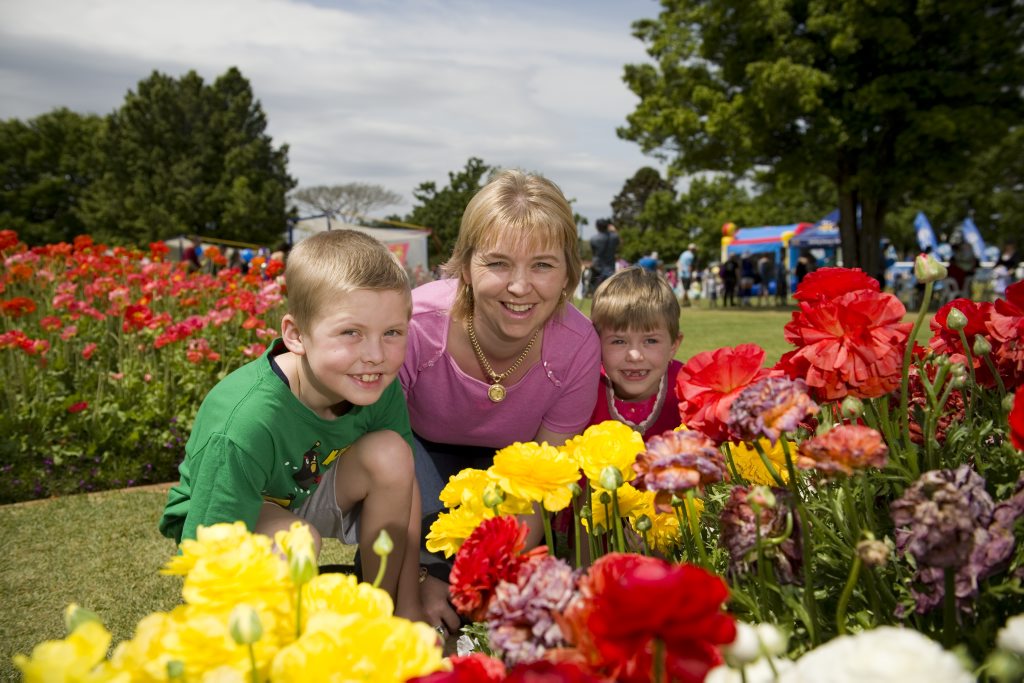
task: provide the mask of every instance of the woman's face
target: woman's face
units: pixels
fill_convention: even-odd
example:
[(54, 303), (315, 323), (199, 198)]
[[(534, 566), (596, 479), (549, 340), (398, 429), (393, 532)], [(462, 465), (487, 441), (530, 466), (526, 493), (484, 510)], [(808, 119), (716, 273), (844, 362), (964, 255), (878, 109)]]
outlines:
[(568, 272), (564, 254), (557, 248), (503, 241), (494, 247), (476, 251), (463, 275), (472, 288), (474, 320), (476, 328), (488, 328), (492, 334), (505, 341), (527, 339), (552, 316), (563, 301), (562, 294), (568, 283)]

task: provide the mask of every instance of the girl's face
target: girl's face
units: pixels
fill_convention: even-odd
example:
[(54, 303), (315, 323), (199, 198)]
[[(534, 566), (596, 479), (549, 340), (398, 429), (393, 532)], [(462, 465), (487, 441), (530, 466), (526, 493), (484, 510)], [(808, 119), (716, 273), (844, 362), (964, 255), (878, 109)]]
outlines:
[(563, 253), (556, 248), (504, 243), (475, 252), (463, 275), (472, 288), (474, 323), (477, 329), (487, 329), (491, 335), (502, 341), (526, 340), (553, 315), (563, 301), (562, 294), (568, 284), (567, 264)]
[(658, 390), (661, 379), (678, 349), (682, 338), (672, 339), (666, 327), (652, 331), (640, 332), (629, 330), (605, 330), (600, 333), (603, 366), (618, 398), (626, 400), (642, 400), (653, 396)]

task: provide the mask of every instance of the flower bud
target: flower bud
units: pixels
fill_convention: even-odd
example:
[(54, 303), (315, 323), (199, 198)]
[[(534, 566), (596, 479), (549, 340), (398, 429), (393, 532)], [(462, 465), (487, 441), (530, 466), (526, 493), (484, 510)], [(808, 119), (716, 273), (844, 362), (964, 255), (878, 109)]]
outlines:
[(612, 501), (611, 495), (606, 491), (602, 491), (598, 498), (599, 502), (604, 505), (610, 505)]
[(963, 330), (966, 326), (968, 321), (966, 315), (958, 309), (954, 307), (949, 310), (946, 321), (946, 327), (955, 331)]
[(981, 334), (975, 336), (972, 350), (974, 355), (977, 357), (984, 357), (991, 353), (992, 347), (989, 341)]
[(1009, 393), (1003, 398), (1001, 408), (1005, 413), (1009, 413), (1013, 409), (1015, 401), (1015, 396), (1013, 393)]
[(863, 416), (864, 410), (863, 402), (856, 396), (849, 395), (841, 402), (841, 415), (847, 419), (857, 419)]
[(882, 541), (871, 539), (859, 541), (856, 547), (856, 551), (858, 556), (865, 565), (869, 567), (883, 567), (887, 564), (890, 552), (888, 546)]
[(71, 603), (66, 608), (64, 614), (65, 624), (68, 634), (72, 633), (80, 626), (85, 623), (94, 621), (100, 622), (98, 615), (90, 610), (81, 607), (76, 603)]
[(785, 655), (788, 650), (788, 637), (785, 632), (773, 624), (765, 622), (756, 624), (755, 628), (763, 651), (770, 656), (780, 656)]
[(387, 556), (393, 551), (394, 547), (393, 541), (387, 531), (382, 529), (374, 542), (372, 548), (375, 554), (381, 557)]
[(246, 604), (239, 604), (231, 612), (229, 618), (229, 631), (232, 638), (238, 645), (248, 645), (259, 641), (263, 634), (263, 628), (258, 613), (250, 606)]
[(583, 490), (578, 483), (574, 482), (569, 485), (569, 488), (573, 497), (578, 497), (582, 494)]
[(930, 254), (921, 253), (917, 256), (914, 263), (914, 275), (918, 282), (923, 283), (935, 282), (946, 278), (948, 274), (947, 268)]
[(318, 573), (319, 569), (315, 558), (312, 553), (304, 549), (296, 549), (288, 558), (289, 575), (296, 586), (303, 586), (315, 577)]
[(635, 526), (638, 532), (645, 532), (650, 531), (653, 526), (653, 522), (649, 516), (645, 514), (642, 514), (636, 519)]
[(583, 519), (591, 519), (593, 515), (592, 514), (592, 508), (588, 505), (583, 505), (580, 510), (580, 517)]
[(176, 659), (172, 659), (167, 662), (166, 669), (169, 682), (174, 683), (178, 681), (184, 681), (185, 669), (184, 663), (180, 660)]
[(776, 497), (769, 486), (758, 485), (751, 488), (747, 496), (747, 502), (753, 506), (755, 505), (760, 508), (771, 509), (775, 507), (777, 502)]
[(949, 381), (952, 387), (956, 389), (960, 389), (966, 386), (968, 379), (968, 373), (965, 367), (961, 364), (956, 364), (951, 368)]
[(504, 491), (496, 484), (491, 483), (487, 486), (483, 493), (483, 502), (486, 507), (491, 508), (495, 508), (501, 505), (505, 499)]
[(611, 491), (616, 490), (623, 485), (624, 479), (622, 473), (617, 467), (609, 465), (604, 468), (601, 472), (600, 479), (600, 484), (602, 488)]
[(733, 666), (740, 666), (754, 662), (761, 657), (761, 647), (755, 627), (745, 622), (736, 621), (736, 636), (733, 642), (723, 647), (723, 654), (728, 663)]

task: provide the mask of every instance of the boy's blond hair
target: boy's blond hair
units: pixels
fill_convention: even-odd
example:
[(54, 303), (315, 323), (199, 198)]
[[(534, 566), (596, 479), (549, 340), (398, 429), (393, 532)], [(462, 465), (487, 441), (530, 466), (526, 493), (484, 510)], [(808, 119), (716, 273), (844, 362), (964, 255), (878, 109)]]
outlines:
[(541, 249), (553, 248), (562, 253), (567, 267), (566, 297), (577, 288), (582, 272), (582, 264), (578, 251), (578, 234), (572, 209), (557, 185), (544, 177), (515, 170), (506, 170), (493, 177), (470, 201), (463, 214), (457, 239), (451, 258), (442, 266), (446, 275), (460, 280), (451, 314), (454, 319), (466, 319), (472, 311), (472, 294), (462, 275), (476, 252), (492, 248), (502, 242), (533, 245)]
[(640, 267), (632, 266), (617, 272), (600, 284), (594, 294), (590, 317), (597, 331), (625, 331), (650, 332), (665, 326), (673, 340), (678, 339), (680, 332), (679, 326), (680, 306), (674, 292), (663, 276)]
[(367, 234), (352, 230), (336, 230), (318, 233), (299, 242), (290, 252), (287, 259), (285, 277), (287, 292), (287, 310), (301, 330), (315, 322), (329, 299), (358, 290), (385, 291), (393, 290), (406, 293), (411, 315), (411, 292), (408, 274), (395, 255), (383, 244)]

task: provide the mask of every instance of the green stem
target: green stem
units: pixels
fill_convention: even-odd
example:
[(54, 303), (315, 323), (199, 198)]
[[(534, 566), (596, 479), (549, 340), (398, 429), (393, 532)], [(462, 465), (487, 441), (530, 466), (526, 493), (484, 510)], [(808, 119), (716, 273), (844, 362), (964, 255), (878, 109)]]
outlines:
[[(927, 282), (919, 311), (916, 318), (905, 348), (902, 371), (900, 403), (901, 409), (900, 416), (904, 445), (909, 449), (911, 445), (909, 430), (909, 415), (908, 411), (909, 391), (909, 369), (916, 337), (927, 313), (932, 295), (934, 282)], [(915, 480), (920, 473), (916, 469), (912, 473)]]
[(686, 551), (688, 559), (691, 563), (696, 563), (697, 559), (697, 555), (692, 534), (689, 530), (689, 526), (688, 521), (684, 520), (684, 502), (673, 506), (675, 511), (681, 535), (686, 546)]
[(372, 584), (373, 588), (378, 588), (380, 584), (383, 579), (385, 573), (387, 562), (387, 555), (381, 555), (381, 562), (374, 580)]
[(774, 465), (767, 456), (758, 440), (754, 440), (753, 445), (759, 457), (773, 479), (780, 488), (785, 488), (786, 484), (776, 469)]
[(1001, 401), (1006, 395), (1006, 389), (1000, 374), (991, 359), (990, 354), (984, 357), (986, 364), (997, 383), (1000, 399)]
[(694, 499), (694, 492), (692, 488), (687, 490), (684, 502), (690, 527), (690, 531), (697, 549), (700, 560), (701, 566), (706, 569), (710, 569), (710, 564), (704, 546), (703, 538), (700, 532)]
[(849, 575), (837, 606), (836, 619), (837, 634), (842, 635), (846, 634), (846, 615), (849, 602), (858, 579), (862, 563), (855, 550), (853, 562)]
[(251, 642), (248, 647), (251, 666), (251, 677), (252, 683), (259, 683), (259, 677), (257, 669), (256, 660), (254, 652), (254, 646)]
[(550, 516), (541, 505), (540, 513), (542, 520), (544, 531), (545, 540), (548, 547), (548, 553), (551, 557), (555, 555), (555, 551), (552, 527)]
[[(297, 597), (296, 600), (296, 640), (301, 636), (302, 614), (302, 585), (298, 585), (296, 592)], [(382, 567), (384, 562), (386, 562), (386, 558), (382, 558)], [(375, 583), (375, 587), (379, 584)]]
[(575, 568), (579, 570), (582, 566), (582, 526), (580, 516), (581, 501), (577, 498), (573, 502), (573, 522), (574, 526), (573, 531), (575, 541), (574, 545), (575, 555)]
[(803, 564), (804, 586), (803, 596), (808, 617), (808, 630), (812, 645), (816, 647), (819, 643), (819, 637), (817, 619), (817, 608), (814, 590), (812, 563), (812, 556), (813, 533), (818, 525), (812, 524), (800, 494), (798, 481), (795, 468), (787, 439), (783, 434), (780, 438), (782, 445), (787, 469), (790, 479), (789, 484), (796, 508), (803, 527), (803, 537), (801, 541), (801, 545)]
[(653, 649), (652, 656), (652, 675), (651, 679), (653, 683), (662, 683), (665, 679), (665, 647), (664, 643), (661, 639), (655, 638), (652, 642)]
[(626, 551), (622, 521), (620, 515), (616, 490), (611, 492), (612, 504), (612, 512), (614, 516), (614, 525), (616, 550), (621, 553)]

